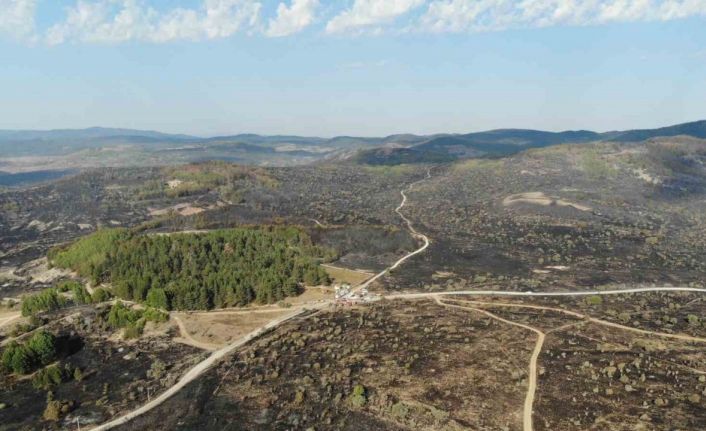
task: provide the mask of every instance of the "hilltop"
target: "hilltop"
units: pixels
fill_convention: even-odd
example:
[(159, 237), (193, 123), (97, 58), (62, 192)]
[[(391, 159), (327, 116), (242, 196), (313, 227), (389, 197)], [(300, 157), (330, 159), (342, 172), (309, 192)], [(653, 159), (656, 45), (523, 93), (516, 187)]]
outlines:
[(76, 169), (106, 166), (117, 167), (172, 165), (210, 160), (220, 160), (243, 164), (266, 166), (289, 166), (323, 162), (340, 161), (376, 165), (388, 165), (410, 163), (436, 163), (475, 157), (502, 157), (529, 149), (564, 144), (582, 144), (590, 142), (636, 142), (658, 137), (686, 136), (706, 139), (706, 120), (660, 128), (606, 132), (602, 133), (587, 130), (555, 132), (525, 129), (501, 129), (463, 134), (444, 134), (426, 135), (402, 134), (379, 137), (340, 136), (329, 138), (281, 135), (269, 136), (249, 134), (209, 137), (168, 134), (152, 131), (93, 127), (88, 129), (35, 131), (21, 131), (0, 130), (0, 184), (11, 185), (32, 182), (35, 176), (12, 177), (18, 173), (45, 172), (36, 176), (38, 180), (56, 177), (50, 171), (69, 172)]

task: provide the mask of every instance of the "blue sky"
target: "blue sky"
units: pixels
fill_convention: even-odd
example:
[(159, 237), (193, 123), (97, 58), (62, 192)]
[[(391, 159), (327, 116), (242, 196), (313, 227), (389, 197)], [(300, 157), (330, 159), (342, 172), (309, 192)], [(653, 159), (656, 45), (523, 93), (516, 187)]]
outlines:
[(383, 135), (395, 133), (465, 132), (503, 127), (521, 127), (553, 130), (580, 129), (607, 130), (658, 126), (706, 118), (706, 0), (360, 0), (340, 1), (292, 0), (280, 1), (229, 0), (149, 1), (127, 0), (0, 0), (0, 129), (36, 129), (102, 126), (137, 128), (204, 135), (250, 132), (269, 134), (332, 135)]

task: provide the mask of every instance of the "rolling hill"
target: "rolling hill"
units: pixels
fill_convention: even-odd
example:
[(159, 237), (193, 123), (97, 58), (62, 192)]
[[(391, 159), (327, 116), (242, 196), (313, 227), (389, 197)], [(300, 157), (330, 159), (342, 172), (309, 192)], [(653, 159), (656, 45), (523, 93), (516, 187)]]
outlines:
[(526, 129), (501, 129), (463, 134), (439, 134), (424, 136), (409, 134), (399, 134), (382, 137), (337, 136), (331, 138), (279, 135), (272, 136), (249, 134), (209, 137), (203, 137), (139, 130), (95, 127), (86, 129), (38, 130), (0, 130), (0, 170), (10, 173), (71, 169), (101, 166), (115, 166), (168, 165), (207, 160), (223, 160), (245, 164), (269, 166), (299, 165), (322, 161), (349, 161), (365, 164), (389, 164), (441, 162), (462, 158), (507, 156), (527, 149), (563, 144), (577, 144), (600, 141), (619, 142), (637, 142), (657, 137), (669, 137), (681, 135), (697, 138), (706, 138), (706, 121), (696, 121), (662, 128), (616, 131), (602, 133), (585, 130), (556, 132)]

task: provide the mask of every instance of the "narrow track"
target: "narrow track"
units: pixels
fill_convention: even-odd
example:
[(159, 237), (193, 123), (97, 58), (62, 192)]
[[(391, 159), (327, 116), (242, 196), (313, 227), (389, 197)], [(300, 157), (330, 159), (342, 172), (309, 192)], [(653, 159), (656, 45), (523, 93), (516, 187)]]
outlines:
[(533, 332), (538, 335), (528, 367), (528, 385), (523, 408), (523, 431), (533, 431), (533, 407), (537, 386), (538, 360), (547, 334), (536, 328), (502, 318), (492, 313), (482, 309), (449, 304), (442, 302), (438, 296), (435, 301), (441, 306), (473, 311), (483, 314), (491, 318), (507, 324), (519, 327)]
[(160, 405), (188, 384), (200, 376), (225, 357), (234, 351), (270, 329), (274, 328), (291, 319), (303, 313), (305, 309), (298, 309), (289, 314), (272, 321), (262, 327), (255, 330), (234, 342), (223, 348), (214, 352), (203, 361), (199, 363), (187, 372), (177, 383), (155, 398), (136, 409), (116, 419), (93, 428), (94, 431), (104, 431), (126, 423)]
[(404, 191), (410, 191), (414, 186), (431, 178), (431, 170), (428, 168), (426, 177), (422, 179), (409, 184), (406, 189), (400, 191), (402, 198), (400, 205), (394, 210), (403, 220), (406, 224), (412, 236), (423, 241), (423, 245), (419, 248), (407, 254), (399, 259), (389, 267), (383, 270), (357, 287), (353, 289), (354, 292), (366, 288), (375, 281), (385, 275), (390, 271), (395, 269), (410, 258), (426, 250), (430, 244), (430, 240), (426, 235), (422, 234), (415, 230), (411, 222), (401, 211), (407, 203), (407, 197)]
[[(646, 335), (675, 339), (689, 342), (706, 343), (706, 338), (695, 337), (682, 334), (671, 334), (634, 328), (595, 318), (585, 314), (559, 308), (526, 304), (505, 303), (476, 301), (468, 301), (454, 300), (468, 306), (446, 303), (441, 300), (442, 295), (438, 295), (433, 298), (440, 306), (468, 310), (480, 313), (499, 321), (535, 332), (538, 336), (529, 364), (529, 372), (528, 387), (523, 410), (523, 431), (533, 431), (533, 405), (537, 387), (537, 379), (538, 359), (547, 334), (559, 330), (582, 323), (588, 322)], [(551, 311), (560, 313), (582, 320), (544, 332), (536, 328), (502, 318), (484, 309), (476, 308), (478, 306), (496, 308), (519, 308), (543, 311)], [(701, 370), (691, 369), (699, 374), (704, 374)]]
[[(209, 357), (195, 366), (184, 375), (175, 385), (168, 389), (159, 396), (141, 407), (126, 414), (116, 419), (93, 428), (94, 431), (104, 431), (126, 423), (131, 420), (157, 407), (192, 381), (204, 373), (224, 357), (268, 330), (276, 327), (305, 311), (303, 307), (296, 311), (272, 321), (229, 345), (212, 353)], [(384, 275), (390, 270), (395, 268), (411, 257), (424, 251), (429, 246), (429, 239), (415, 230), (409, 220), (401, 212), (407, 201), (405, 190), (401, 190), (402, 201), (395, 211), (405, 222), (415, 238), (421, 238), (424, 243), (422, 247), (402, 257), (390, 267), (382, 271), (356, 288), (355, 290), (362, 289)], [(406, 189), (408, 191), (417, 184), (431, 177), (431, 173), (429, 169), (425, 178), (410, 184)], [(312, 304), (307, 304), (308, 307), (321, 309), (327, 306), (328, 302)], [(183, 324), (179, 324), (180, 320), (177, 319), (177, 323), (182, 330)]]
[[(193, 367), (173, 386), (148, 403), (116, 419), (93, 428), (94, 431), (104, 431), (126, 423), (160, 405), (188, 384), (200, 376), (225, 357), (268, 330), (272, 329), (303, 313), (307, 309), (322, 309), (328, 306), (331, 301), (304, 304), (293, 312), (274, 320), (223, 348), (214, 352), (207, 358)], [(514, 292), (486, 290), (482, 291), (466, 291), (423, 293), (416, 293), (385, 295), (385, 299), (416, 299), (433, 298), (439, 301), (438, 297), (463, 295), (480, 296), (551, 296), (562, 297), (597, 295), (609, 295), (634, 293), (673, 291), (706, 293), (706, 289), (683, 287), (642, 287), (620, 290), (562, 292)], [(427, 236), (415, 230), (411, 222), (401, 211), (407, 203), (406, 191), (410, 191), (414, 186), (432, 177), (429, 169), (425, 178), (410, 184), (400, 192), (402, 201), (395, 211), (403, 220), (412, 235), (423, 242), (422, 246), (400, 258), (391, 266), (378, 273), (355, 288), (354, 292), (365, 288), (412, 257), (426, 250), (431, 242)], [(544, 333), (534, 328), (513, 322), (507, 321), (484, 310), (474, 309), (496, 319), (530, 330), (538, 334), (538, 339), (530, 363), (530, 382), (531, 388), (525, 401), (525, 431), (531, 431), (531, 409), (536, 388), (536, 375), (537, 361), (544, 339)], [(529, 411), (529, 428), (527, 428), (526, 412)], [(615, 323), (608, 326), (620, 326)]]

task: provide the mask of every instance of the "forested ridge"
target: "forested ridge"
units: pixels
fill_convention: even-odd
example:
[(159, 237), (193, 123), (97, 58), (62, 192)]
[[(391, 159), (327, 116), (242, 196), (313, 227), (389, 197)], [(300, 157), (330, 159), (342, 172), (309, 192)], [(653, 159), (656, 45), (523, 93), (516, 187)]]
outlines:
[(166, 235), (142, 235), (126, 229), (103, 229), (66, 247), (50, 250), (49, 258), (53, 265), (74, 270), (94, 283), (109, 282), (113, 284), (113, 294), (122, 298), (146, 303), (151, 306), (167, 309), (210, 309), (216, 307), (241, 306), (252, 302), (272, 303), (300, 293), (302, 284), (314, 285), (329, 283), (328, 275), (318, 264), (319, 260), (334, 257), (332, 252), (313, 245), (308, 235), (296, 227), (268, 226), (262, 227), (228, 229), (199, 234), (189, 233)]

